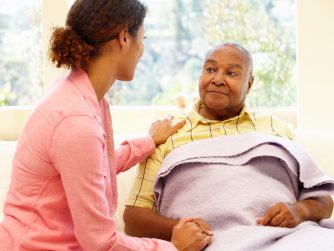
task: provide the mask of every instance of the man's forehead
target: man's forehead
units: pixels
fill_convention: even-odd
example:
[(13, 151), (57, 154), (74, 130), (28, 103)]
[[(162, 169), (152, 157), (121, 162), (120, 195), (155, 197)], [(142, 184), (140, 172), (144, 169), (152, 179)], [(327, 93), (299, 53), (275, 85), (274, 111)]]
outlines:
[(217, 64), (223, 62), (232, 66), (243, 67), (241, 66), (247, 64), (247, 57), (242, 51), (237, 48), (233, 46), (228, 45), (224, 45), (222, 46), (218, 46), (209, 51), (206, 56), (205, 59), (204, 63), (213, 63)]
[[(234, 68), (235, 67), (243, 69), (243, 64), (239, 62), (231, 61), (226, 60), (228, 61), (223, 60), (224, 64), (227, 64), (225, 65), (231, 68)], [(207, 64), (218, 64), (222, 63), (218, 60), (218, 61), (211, 57), (210, 57), (206, 58), (206, 59), (204, 63)]]

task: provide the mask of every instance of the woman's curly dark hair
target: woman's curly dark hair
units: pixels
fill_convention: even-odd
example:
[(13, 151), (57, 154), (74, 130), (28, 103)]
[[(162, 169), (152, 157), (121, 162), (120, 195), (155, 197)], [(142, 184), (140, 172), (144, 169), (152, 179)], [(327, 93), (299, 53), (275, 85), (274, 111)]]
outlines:
[(68, 13), (65, 27), (54, 28), (50, 41), (50, 45), (49, 52), (51, 61), (58, 67), (73, 68), (85, 67), (98, 52), (101, 45), (117, 37), (120, 32), (126, 28), (132, 36), (136, 36), (139, 28), (142, 24), (146, 14), (147, 10), (143, 4), (137, 0), (76, 0)]

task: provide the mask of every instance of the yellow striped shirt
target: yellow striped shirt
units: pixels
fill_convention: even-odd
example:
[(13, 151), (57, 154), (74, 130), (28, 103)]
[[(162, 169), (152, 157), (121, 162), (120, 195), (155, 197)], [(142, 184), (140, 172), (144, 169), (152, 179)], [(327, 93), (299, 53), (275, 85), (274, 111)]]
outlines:
[(237, 134), (238, 133), (246, 133), (255, 132), (273, 135), (293, 140), (294, 136), (292, 131), (288, 124), (269, 114), (257, 114), (248, 110), (245, 105), (238, 116), (222, 121), (209, 120), (199, 115), (198, 110), (202, 105), (199, 101), (187, 116), (177, 118), (186, 119), (186, 124), (176, 133), (170, 137), (168, 139), (165, 143), (156, 148), (155, 152), (139, 165), (135, 181), (132, 187), (130, 195), (125, 204), (131, 206), (135, 206), (149, 208), (156, 211), (154, 200), (154, 181), (163, 160), (173, 149), (193, 141), (217, 136)]

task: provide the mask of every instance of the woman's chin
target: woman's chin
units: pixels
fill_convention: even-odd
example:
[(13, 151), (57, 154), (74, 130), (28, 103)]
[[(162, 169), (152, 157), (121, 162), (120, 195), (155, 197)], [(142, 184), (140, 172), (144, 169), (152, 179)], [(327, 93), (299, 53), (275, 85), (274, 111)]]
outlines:
[(132, 81), (134, 77), (134, 75), (130, 76), (121, 76), (117, 77), (117, 80), (122, 81), (127, 81), (125, 82)]

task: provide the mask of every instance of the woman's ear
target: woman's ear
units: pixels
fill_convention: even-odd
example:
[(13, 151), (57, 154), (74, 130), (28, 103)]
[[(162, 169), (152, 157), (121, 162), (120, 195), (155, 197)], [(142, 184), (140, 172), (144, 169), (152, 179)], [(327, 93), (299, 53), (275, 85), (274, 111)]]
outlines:
[(122, 48), (128, 44), (129, 40), (129, 34), (127, 29), (123, 29), (119, 34), (118, 36), (118, 40), (120, 44), (121, 48)]

